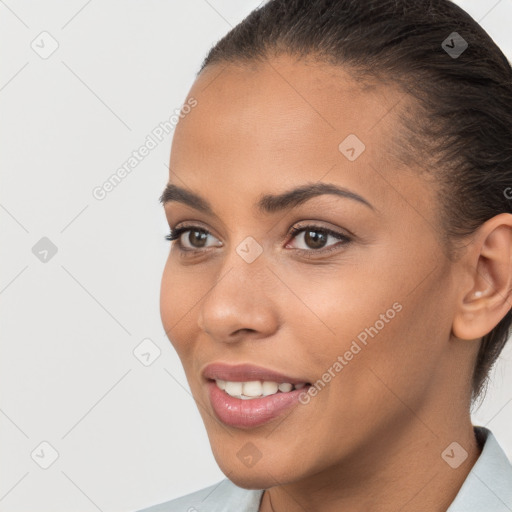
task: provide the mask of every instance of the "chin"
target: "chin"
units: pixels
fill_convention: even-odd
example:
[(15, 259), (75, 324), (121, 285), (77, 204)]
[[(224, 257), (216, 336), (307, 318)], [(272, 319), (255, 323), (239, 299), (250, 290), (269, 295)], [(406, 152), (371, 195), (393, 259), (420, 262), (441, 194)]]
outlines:
[(228, 479), (229, 478), (236, 486), (246, 489), (254, 489), (258, 490), (263, 489), (267, 489), (280, 484), (285, 483), (274, 476), (265, 471), (264, 469), (254, 473), (255, 468), (249, 468), (246, 470), (237, 469), (235, 472), (231, 467), (226, 466), (225, 468), (221, 467), (221, 469)]
[(234, 483), (238, 486), (247, 489), (267, 489), (278, 485), (287, 484), (301, 478), (301, 475), (293, 473), (298, 470), (297, 465), (290, 466), (283, 461), (280, 462), (274, 458), (266, 460), (262, 459), (258, 461), (252, 466), (246, 466), (241, 462), (237, 456), (231, 453), (227, 454), (222, 448), (219, 453), (213, 452), (216, 462), (223, 473)]

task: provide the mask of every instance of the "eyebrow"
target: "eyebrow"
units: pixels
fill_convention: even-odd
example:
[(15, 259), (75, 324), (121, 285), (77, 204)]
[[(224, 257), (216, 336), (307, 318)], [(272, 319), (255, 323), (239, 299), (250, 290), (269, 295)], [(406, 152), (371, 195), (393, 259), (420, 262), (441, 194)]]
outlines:
[[(261, 212), (270, 214), (295, 207), (305, 202), (314, 197), (326, 194), (334, 195), (356, 201), (374, 210), (373, 205), (364, 198), (346, 188), (327, 183), (313, 183), (303, 185), (285, 192), (276, 195), (268, 194), (262, 196), (256, 204), (256, 208)], [(178, 186), (169, 182), (158, 200), (164, 205), (173, 201), (180, 202), (206, 214), (216, 216), (212, 208), (208, 201), (196, 193), (184, 188)]]

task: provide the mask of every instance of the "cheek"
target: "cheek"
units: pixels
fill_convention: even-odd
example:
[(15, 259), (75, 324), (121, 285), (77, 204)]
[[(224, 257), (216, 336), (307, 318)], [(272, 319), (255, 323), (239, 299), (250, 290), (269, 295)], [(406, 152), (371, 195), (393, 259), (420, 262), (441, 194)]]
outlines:
[(202, 291), (201, 280), (190, 276), (176, 265), (169, 256), (163, 272), (160, 291), (160, 312), (162, 324), (169, 339), (181, 359), (185, 358), (193, 340), (190, 331), (192, 326), (196, 325), (197, 307), (206, 290)]
[[(450, 333), (449, 311), (444, 310), (435, 287), (418, 289), (410, 295), (399, 293), (396, 284), (382, 288), (382, 294), (372, 293), (365, 299), (360, 298), (353, 301), (348, 311), (340, 304), (338, 315), (339, 336), (334, 346), (324, 345), (324, 372), (338, 360), (338, 364), (333, 369), (338, 377), (332, 380), (333, 386), (325, 398), (333, 403), (332, 410), (334, 414), (357, 422), (370, 411), (378, 411), (383, 423), (405, 410), (402, 404), (419, 404), (428, 397), (431, 382), (444, 356), (443, 348)], [(375, 421), (368, 417), (369, 424)]]
[[(307, 357), (318, 376), (333, 382), (332, 391), (343, 386), (343, 401), (363, 404), (368, 397), (365, 390), (370, 386), (368, 379), (376, 381), (384, 396), (390, 393), (385, 383), (407, 395), (421, 392), (421, 387), (427, 385), (432, 371), (442, 354), (442, 343), (449, 335), (450, 326), (449, 313), (443, 304), (438, 285), (442, 275), (432, 276), (423, 283), (425, 276), (431, 269), (431, 264), (424, 268), (420, 265), (396, 266), (392, 257), (386, 262), (368, 264), (356, 263), (328, 271), (309, 271), (307, 279), (296, 274), (294, 280), (294, 289), (299, 296), (304, 299), (311, 311), (293, 315), (297, 337), (303, 341), (308, 353)], [(342, 379), (332, 378), (332, 374), (346, 376)], [(288, 313), (288, 324), (293, 321)]]
[(348, 350), (353, 339), (358, 338), (362, 342), (371, 335), (366, 331), (382, 331), (400, 315), (399, 293), (397, 289), (398, 281), (391, 276), (384, 277), (373, 265), (363, 266), (353, 262), (344, 263), (321, 268), (313, 268), (306, 272), (289, 273), (285, 278), (291, 285), (296, 295), (304, 304), (297, 303), (304, 314), (297, 314), (297, 309), (283, 311), (284, 315), (288, 313), (288, 323), (297, 325), (302, 329), (306, 324), (316, 328), (317, 332), (316, 336), (317, 350), (322, 344), (326, 354), (338, 353), (344, 349)]

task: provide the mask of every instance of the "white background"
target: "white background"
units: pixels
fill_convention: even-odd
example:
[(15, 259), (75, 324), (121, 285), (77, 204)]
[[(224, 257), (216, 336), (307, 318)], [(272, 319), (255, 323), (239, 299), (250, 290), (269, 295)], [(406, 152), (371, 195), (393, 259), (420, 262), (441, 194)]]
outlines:
[[(42, 1), (0, 0), (0, 34), (1, 174), (0, 203), (1, 238), (0, 287), (2, 350), (0, 361), (0, 425), (2, 440), (0, 472), (0, 511), (7, 512), (133, 511), (199, 489), (225, 477), (215, 464), (203, 426), (178, 359), (164, 333), (159, 314), (159, 281), (169, 247), (164, 237), (168, 230), (158, 198), (165, 184), (172, 132), (101, 202), (93, 197), (92, 189), (107, 180), (145, 141), (148, 134), (181, 106), (209, 47), (260, 3), (255, 0), (200, 0), (174, 1), (94, 0)], [(491, 428), (512, 459), (512, 347), (508, 347), (497, 366), (493, 385), (483, 406), (474, 415), (474, 422)], [(512, 0), (459, 0), (459, 4), (481, 23), (510, 59), (512, 55)], [(132, 352), (144, 338), (150, 338), (162, 355), (146, 368)], [(48, 237), (59, 251), (44, 264), (31, 251), (42, 237)], [(31, 47), (32, 41), (48, 49), (52, 41), (40, 42), (40, 32), (47, 31), (60, 45), (48, 59), (42, 59)], [(38, 447), (43, 440), (51, 444), (60, 456), (47, 470), (35, 463), (51, 456), (50, 449)]]

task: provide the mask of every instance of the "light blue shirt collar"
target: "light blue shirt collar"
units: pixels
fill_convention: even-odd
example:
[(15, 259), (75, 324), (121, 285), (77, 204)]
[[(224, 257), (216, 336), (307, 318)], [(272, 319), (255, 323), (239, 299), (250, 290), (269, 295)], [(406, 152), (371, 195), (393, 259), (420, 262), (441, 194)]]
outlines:
[(476, 436), (483, 445), (482, 452), (471, 470), (447, 512), (512, 512), (512, 466), (503, 450), (490, 430), (484, 427), (474, 427)]

